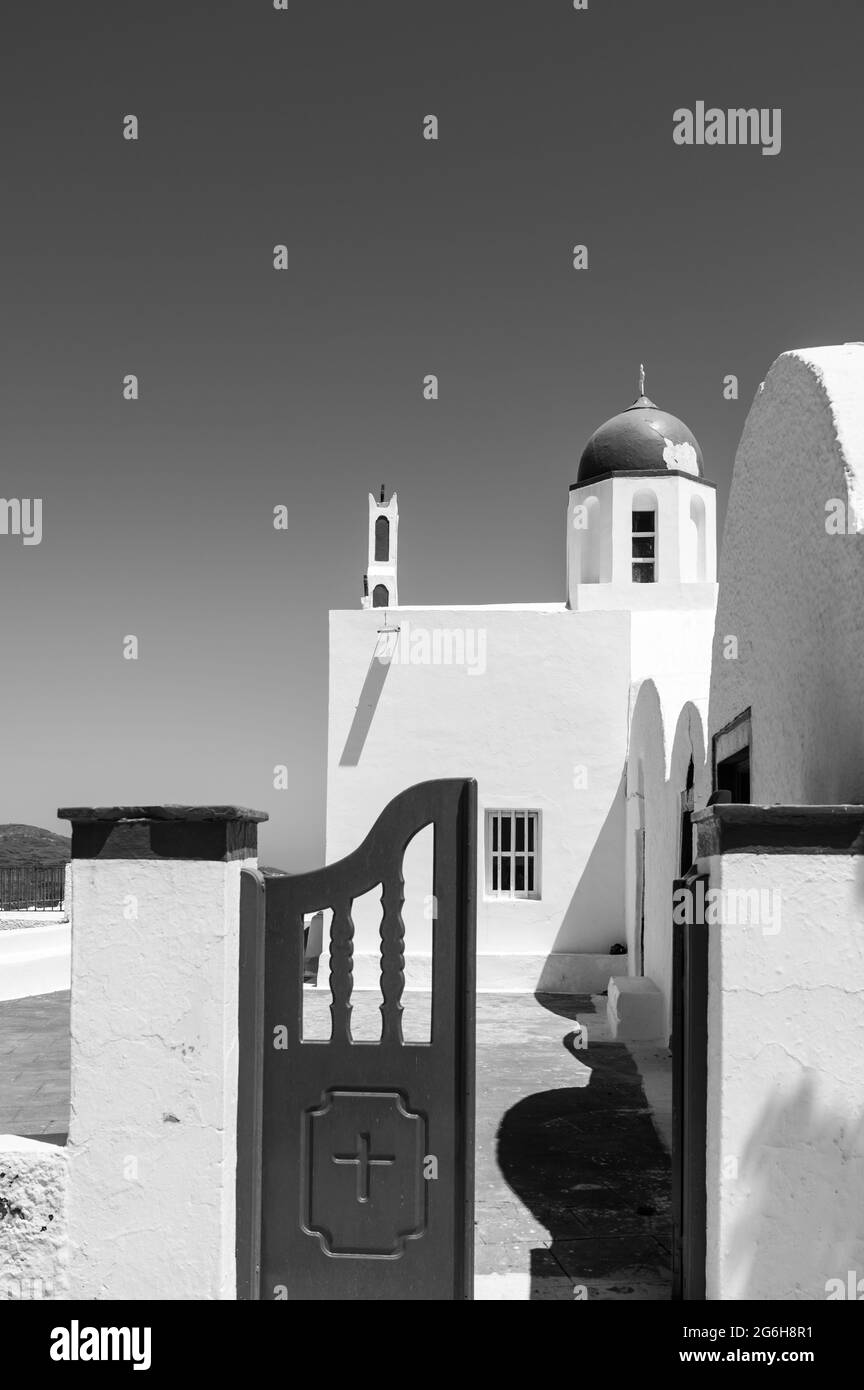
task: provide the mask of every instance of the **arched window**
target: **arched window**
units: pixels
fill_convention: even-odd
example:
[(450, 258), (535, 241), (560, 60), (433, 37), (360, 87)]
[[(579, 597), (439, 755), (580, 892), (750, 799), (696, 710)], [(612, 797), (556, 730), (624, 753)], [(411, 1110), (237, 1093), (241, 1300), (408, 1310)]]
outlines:
[(373, 594), (373, 608), (387, 607), (389, 600), (389, 592), (387, 586), (383, 584), (379, 584), (374, 587)]
[(639, 492), (632, 499), (632, 579), (634, 583), (654, 583), (657, 579), (657, 503), (653, 492)]
[(389, 518), (380, 515), (375, 521), (375, 562), (388, 562), (390, 558), (390, 535)]
[(706, 576), (706, 514), (704, 500), (700, 497), (695, 495), (691, 498), (690, 507), (691, 574), (687, 576), (695, 581), (704, 581)]

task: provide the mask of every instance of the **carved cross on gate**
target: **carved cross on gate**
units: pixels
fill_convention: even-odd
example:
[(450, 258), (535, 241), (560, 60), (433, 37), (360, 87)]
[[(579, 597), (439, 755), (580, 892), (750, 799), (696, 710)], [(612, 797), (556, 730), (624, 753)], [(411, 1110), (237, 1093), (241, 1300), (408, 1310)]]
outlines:
[(370, 1153), (370, 1136), (366, 1133), (359, 1133), (357, 1137), (357, 1152), (351, 1155), (345, 1154), (333, 1154), (332, 1161), (338, 1165), (349, 1165), (357, 1167), (357, 1201), (361, 1203), (369, 1202), (370, 1193), (370, 1169), (375, 1166), (392, 1166), (397, 1161), (393, 1155), (374, 1155)]

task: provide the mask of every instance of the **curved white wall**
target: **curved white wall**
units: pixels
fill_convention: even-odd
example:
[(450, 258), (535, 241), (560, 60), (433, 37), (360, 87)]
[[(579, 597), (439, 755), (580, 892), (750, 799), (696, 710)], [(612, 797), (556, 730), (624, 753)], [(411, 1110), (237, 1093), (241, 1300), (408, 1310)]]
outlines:
[(842, 503), (852, 528), (864, 514), (864, 343), (785, 352), (773, 365), (751, 408), (737, 454), (720, 565), (720, 598), (714, 644), (709, 724), (712, 733), (752, 706), (751, 800), (755, 803), (834, 803), (864, 799), (864, 534), (829, 535), (826, 531), (826, 504), (835, 499)]
[(681, 794), (685, 791), (689, 764), (692, 758), (696, 775), (706, 760), (703, 715), (693, 702), (687, 702), (674, 718), (674, 704), (664, 708), (654, 682), (647, 679), (640, 687), (632, 718), (627, 773), (627, 864), (626, 879), (627, 943), (633, 970), (639, 974), (640, 882), (638, 831), (644, 828), (644, 861), (641, 872), (644, 882), (644, 953), (640, 971), (657, 985), (664, 997), (667, 1038), (671, 1030), (672, 986), (672, 883), (679, 875), (681, 835)]

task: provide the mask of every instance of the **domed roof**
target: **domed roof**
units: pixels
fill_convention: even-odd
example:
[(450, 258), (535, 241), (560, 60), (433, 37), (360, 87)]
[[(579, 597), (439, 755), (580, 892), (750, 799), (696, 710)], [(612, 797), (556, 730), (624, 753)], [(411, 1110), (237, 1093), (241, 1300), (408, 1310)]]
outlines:
[(700, 446), (689, 428), (678, 418), (660, 409), (645, 395), (643, 381), (642, 392), (630, 407), (607, 421), (594, 432), (583, 451), (577, 477), (577, 486), (608, 474), (683, 472), (698, 477), (703, 476), (703, 461)]

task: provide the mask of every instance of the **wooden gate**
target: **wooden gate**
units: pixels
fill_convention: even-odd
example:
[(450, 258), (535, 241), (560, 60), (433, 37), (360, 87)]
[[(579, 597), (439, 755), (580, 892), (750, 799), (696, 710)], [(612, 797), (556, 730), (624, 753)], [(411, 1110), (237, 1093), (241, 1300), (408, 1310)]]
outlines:
[[(279, 878), (244, 872), (241, 909), (240, 1100), (238, 1111), (238, 1294), (240, 1298), (322, 1300), (449, 1300), (470, 1298), (473, 1273), (473, 1137), (476, 827), (476, 783), (456, 779), (425, 782), (405, 790), (388, 805), (361, 846), (344, 860), (315, 872)], [(404, 1042), (401, 1023), (404, 982), (403, 856), (409, 841), (429, 823), (434, 827), (431, 1042)], [(381, 884), (381, 1042), (356, 1042), (351, 1035), (353, 935), (352, 902)], [(330, 945), (331, 1035), (327, 1042), (303, 1040), (304, 916), (332, 909)]]
[(692, 869), (684, 879), (675, 880), (673, 902), (683, 906), (682, 889), (690, 895), (689, 921), (681, 921), (679, 912), (673, 910), (673, 1163), (673, 1299), (692, 1301), (705, 1300), (706, 1222), (707, 1060), (708, 951), (709, 929), (704, 920), (705, 893), (709, 880)]

